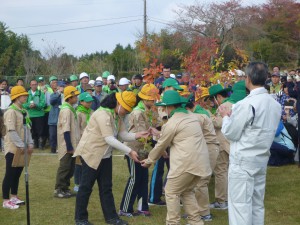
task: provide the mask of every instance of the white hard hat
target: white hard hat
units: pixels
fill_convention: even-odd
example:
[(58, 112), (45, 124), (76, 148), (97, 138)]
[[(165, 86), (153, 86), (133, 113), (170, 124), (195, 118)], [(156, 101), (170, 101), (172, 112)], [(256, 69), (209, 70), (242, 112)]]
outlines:
[(109, 75), (107, 78), (107, 80), (115, 80), (115, 76), (113, 75)]
[(174, 79), (176, 79), (176, 78), (175, 74), (170, 74), (170, 77)]
[(240, 77), (245, 76), (245, 73), (241, 70), (239, 70), (235, 69), (235, 71), (238, 77), (239, 76)]
[(128, 85), (129, 84), (129, 80), (126, 78), (124, 77), (119, 80), (119, 85)]
[(102, 81), (102, 77), (100, 76), (96, 78), (96, 82), (98, 80)]
[(80, 80), (85, 77), (89, 78), (89, 75), (87, 73), (83, 72), (79, 75), (79, 78)]
[(91, 80), (88, 82), (89, 83), (87, 84), (94, 85), (95, 81), (96, 80)]

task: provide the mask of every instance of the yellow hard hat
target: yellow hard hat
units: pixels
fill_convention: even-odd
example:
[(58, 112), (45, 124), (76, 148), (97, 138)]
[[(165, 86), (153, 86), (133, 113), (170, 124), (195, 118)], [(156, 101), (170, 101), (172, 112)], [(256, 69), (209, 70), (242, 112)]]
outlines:
[(75, 87), (71, 86), (67, 86), (64, 90), (64, 100), (66, 101), (68, 98), (79, 95), (80, 93)]
[(28, 93), (23, 86), (16, 86), (12, 88), (11, 91), (11, 100), (13, 100), (20, 96), (26, 96), (30, 95)]
[(158, 88), (153, 84), (145, 84), (142, 88), (140, 92), (138, 94), (139, 97), (145, 100), (158, 100), (159, 98), (159, 93), (158, 95), (159, 91)]
[(178, 93), (182, 96), (189, 95), (190, 93), (188, 89), (188, 86), (184, 85), (180, 85), (180, 86), (183, 90), (182, 91), (178, 91)]
[(136, 102), (136, 96), (133, 92), (129, 91), (125, 91), (120, 93), (116, 93), (116, 98), (119, 104), (125, 109), (129, 112), (131, 112), (133, 107), (135, 106)]

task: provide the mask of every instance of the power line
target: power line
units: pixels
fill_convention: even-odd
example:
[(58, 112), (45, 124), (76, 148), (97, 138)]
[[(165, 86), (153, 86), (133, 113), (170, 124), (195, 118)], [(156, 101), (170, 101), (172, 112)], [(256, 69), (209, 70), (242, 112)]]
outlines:
[(114, 25), (122, 24), (136, 21), (141, 21), (141, 19), (135, 19), (137, 20), (132, 20), (126, 21), (115, 23), (106, 24), (91, 26), (86, 27), (74, 28), (59, 30), (50, 31), (42, 32), (27, 34), (28, 35), (37, 35), (41, 34), (56, 33), (69, 31), (78, 30), (88, 29), (92, 28), (101, 27), (107, 26)]
[(167, 23), (156, 20), (152, 19), (150, 19), (148, 20), (153, 22), (162, 24), (166, 25), (170, 25), (170, 23)]
[(167, 20), (154, 17), (149, 17), (155, 20), (164, 22), (169, 23), (170, 23), (172, 22)]
[(97, 21), (98, 21), (115, 20), (128, 18), (139, 17), (144, 15), (138, 15), (134, 16), (130, 16), (122, 17), (113, 18), (97, 19), (91, 20), (77, 21), (73, 21), (61, 23), (46, 24), (36, 25), (32, 25), (20, 27), (14, 27), (10, 29), (32, 28), (37, 27), (51, 26), (62, 25), (78, 23), (83, 23)]
[[(39, 5), (30, 5), (30, 7), (57, 7), (68, 6), (66, 7), (75, 6), (81, 6), (98, 5), (109, 4), (111, 3), (110, 0), (106, 0), (108, 1), (95, 2), (91, 3), (85, 3), (73, 4), (75, 3), (67, 4), (57, 4)], [(122, 4), (135, 3), (139, 1), (140, 0), (132, 0), (130, 1), (121, 1), (117, 4)], [(16, 6), (11, 5), (13, 6), (7, 5), (4, 7), (8, 8), (21, 8), (25, 6), (19, 4)]]

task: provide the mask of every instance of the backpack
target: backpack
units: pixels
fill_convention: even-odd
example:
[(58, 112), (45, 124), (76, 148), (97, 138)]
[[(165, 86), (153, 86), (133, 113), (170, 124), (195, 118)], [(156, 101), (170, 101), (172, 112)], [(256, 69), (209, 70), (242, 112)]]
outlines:
[(291, 138), (291, 140), (288, 136), (287, 138), (289, 138), (293, 143), (296, 149), (297, 148), (298, 148), (299, 141), (298, 138), (298, 130), (291, 124), (286, 122), (285, 121), (284, 126), (286, 129)]

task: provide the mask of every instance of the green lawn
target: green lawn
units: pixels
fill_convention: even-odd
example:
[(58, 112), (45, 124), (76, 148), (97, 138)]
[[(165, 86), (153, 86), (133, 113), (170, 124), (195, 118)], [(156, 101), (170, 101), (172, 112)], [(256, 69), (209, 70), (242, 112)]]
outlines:
[[(58, 161), (57, 156), (51, 155), (33, 155), (29, 169), (30, 206), (31, 212), (31, 225), (69, 225), (74, 224), (74, 214), (75, 198), (67, 199), (58, 199), (53, 197), (53, 192)], [(300, 169), (296, 166), (288, 166), (277, 168), (269, 168), (268, 172), (265, 202), (266, 210), (266, 224), (271, 225), (293, 225), (300, 224), (300, 215), (299, 211), (300, 205)], [(128, 175), (127, 162), (121, 157), (114, 157), (113, 162), (113, 182), (114, 186), (113, 191), (115, 197), (116, 207), (118, 209), (127, 179)], [(150, 206), (152, 217), (146, 217), (126, 218), (131, 224), (138, 225), (165, 225), (166, 207)], [(11, 210), (0, 208), (0, 225), (26, 225), (26, 207), (22, 206), (19, 210)], [(99, 202), (97, 186), (95, 186), (94, 191), (91, 197), (89, 207), (89, 220), (96, 225), (105, 224)], [(215, 220), (206, 224), (215, 225), (223, 225), (228, 224), (227, 211), (221, 211), (211, 210)], [(25, 200), (25, 187), (24, 174), (20, 180), (19, 196)], [(5, 161), (2, 153), (1, 155), (0, 166), (0, 182), (2, 186), (3, 175), (5, 168)], [(183, 219), (181, 224), (186, 224)]]

